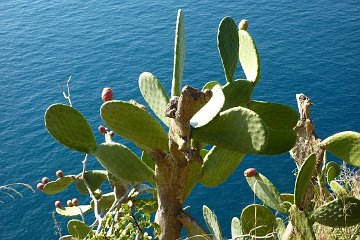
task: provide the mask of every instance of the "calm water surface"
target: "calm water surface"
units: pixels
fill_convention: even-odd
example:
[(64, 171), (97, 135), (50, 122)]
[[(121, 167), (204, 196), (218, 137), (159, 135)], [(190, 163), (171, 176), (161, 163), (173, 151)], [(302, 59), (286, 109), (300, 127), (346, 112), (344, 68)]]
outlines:
[[(295, 94), (301, 92), (309, 96), (315, 104), (312, 113), (318, 135), (323, 138), (340, 131), (351, 130), (360, 131), (360, 82), (360, 4), (356, 1), (275, 1), (201, 1), (121, 1), (102, 0), (79, 1), (9, 0), (0, 2), (0, 125), (0, 185), (16, 182), (25, 182), (34, 186), (44, 176), (55, 178), (55, 171), (61, 168), (66, 173), (76, 173), (81, 171), (81, 155), (62, 146), (53, 140), (44, 127), (43, 116), (48, 105), (57, 102), (65, 103), (57, 85), (72, 75), (72, 98), (74, 105), (87, 117), (94, 131), (101, 122), (98, 114), (101, 103), (99, 96), (103, 87), (108, 86), (113, 88), (118, 99), (134, 99), (144, 103), (137, 86), (138, 76), (144, 71), (150, 71), (158, 77), (169, 92), (171, 86), (174, 36), (176, 15), (179, 8), (184, 9), (187, 37), (187, 50), (184, 83), (199, 87), (211, 79), (225, 83), (223, 71), (216, 44), (217, 27), (223, 16), (232, 16), (238, 23), (243, 17), (250, 21), (249, 31), (253, 36), (258, 46), (262, 65), (262, 79), (254, 94), (255, 99), (285, 103), (296, 107)], [(230, 238), (230, 218), (240, 215), (242, 208), (254, 200), (242, 173), (249, 166), (255, 167), (271, 179), (282, 192), (291, 192), (294, 181), (292, 171), (295, 167), (288, 154), (274, 157), (260, 157), (249, 155), (225, 184), (215, 188), (208, 188), (198, 185), (186, 203), (195, 217), (202, 219), (201, 213), (202, 205), (206, 204), (217, 213), (225, 237)], [(56, 239), (51, 214), (54, 210), (53, 204), (58, 198), (64, 202), (75, 195), (73, 187), (60, 196), (47, 196), (20, 188), (24, 197), (13, 200), (0, 192), (0, 199), (6, 203), (0, 205), (0, 239)], [(57, 216), (64, 233), (66, 233), (66, 222)], [(92, 157), (89, 168), (100, 167)], [(101, 136), (95, 131), (98, 142), (102, 141)], [(243, 76), (240, 68), (236, 75)]]

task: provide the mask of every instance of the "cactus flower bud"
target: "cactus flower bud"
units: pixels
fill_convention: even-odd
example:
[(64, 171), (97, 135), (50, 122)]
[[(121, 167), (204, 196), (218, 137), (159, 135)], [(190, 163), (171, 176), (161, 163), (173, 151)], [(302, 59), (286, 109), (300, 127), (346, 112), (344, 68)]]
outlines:
[(113, 99), (113, 90), (110, 88), (107, 87), (103, 89), (102, 94), (102, 98), (103, 102), (110, 101)]
[(244, 171), (244, 175), (247, 177), (252, 177), (256, 175), (257, 173), (256, 169), (254, 168), (248, 168), (248, 169)]

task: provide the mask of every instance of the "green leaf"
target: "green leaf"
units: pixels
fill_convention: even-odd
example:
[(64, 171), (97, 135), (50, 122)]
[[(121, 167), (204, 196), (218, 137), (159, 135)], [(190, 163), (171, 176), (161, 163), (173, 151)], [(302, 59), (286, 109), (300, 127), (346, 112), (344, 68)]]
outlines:
[[(91, 171), (86, 171), (85, 174), (85, 178), (91, 190), (94, 191), (99, 188), (102, 184), (107, 178), (107, 172), (102, 170), (93, 170)], [(74, 181), (75, 183), (75, 185), (79, 193), (84, 194), (88, 194), (88, 191), (82, 179), (80, 179), (82, 173), (76, 177)]]
[(105, 143), (100, 145), (96, 148), (95, 155), (99, 162), (110, 172), (116, 176), (122, 179), (138, 182), (151, 180), (154, 176), (154, 172), (145, 164), (129, 149), (125, 146), (121, 144), (117, 143)]
[[(56, 208), (56, 212), (60, 215), (67, 217), (72, 217), (81, 216), (82, 212), (84, 214), (90, 211), (91, 210), (91, 206), (89, 205), (81, 205), (77, 206), (69, 207)], [(81, 208), (81, 212), (80, 210)]]
[(310, 183), (314, 169), (315, 169), (316, 161), (316, 156), (315, 154), (311, 154), (304, 162), (301, 167), (296, 178), (294, 193), (295, 204), (300, 207), (301, 202), (302, 202), (305, 195), (307, 189)]
[(65, 190), (73, 181), (74, 176), (65, 176), (63, 177), (58, 179), (54, 181), (51, 181), (44, 185), (43, 192), (46, 194), (53, 195), (51, 194), (56, 194)]
[(178, 12), (176, 26), (175, 38), (174, 55), (174, 63), (173, 76), (172, 85), (171, 96), (180, 96), (181, 90), (181, 85), (183, 77), (184, 68), (185, 56), (185, 28), (184, 17), (181, 9), (179, 9)]
[[(273, 213), (265, 206), (256, 204), (252, 204), (243, 209), (241, 216), (241, 222), (242, 230), (244, 234), (249, 234), (256, 239), (263, 239), (266, 235), (275, 231), (277, 224), (276, 219)], [(274, 237), (270, 237), (265, 239), (274, 239)]]
[(148, 72), (145, 72), (140, 75), (139, 80), (139, 87), (142, 94), (144, 98), (154, 112), (165, 125), (169, 126), (170, 119), (165, 116), (165, 110), (167, 107), (168, 102), (169, 104), (169, 97), (163, 87), (159, 81), (155, 76)]
[(206, 205), (203, 205), (203, 216), (208, 227), (212, 235), (214, 240), (222, 240), (222, 236), (221, 229), (216, 216)]
[(202, 168), (202, 176), (200, 182), (204, 185), (208, 187), (213, 187), (221, 184), (226, 181), (228, 177), (232, 174), (244, 158), (245, 154), (238, 152), (228, 150), (218, 147), (214, 146), (208, 153), (204, 158), (204, 162)]
[(225, 102), (225, 98), (220, 85), (215, 85), (212, 90), (213, 95), (212, 96), (208, 102), (197, 112), (195, 114), (190, 120), (190, 125), (195, 128), (198, 128), (204, 126), (217, 116), (223, 106), (224, 102)]
[(330, 202), (314, 210), (311, 215), (311, 219), (323, 225), (331, 227), (346, 227), (353, 226), (360, 223), (360, 200), (354, 197), (341, 197)]
[(222, 62), (224, 69), (227, 82), (232, 82), (235, 74), (237, 65), (239, 48), (239, 37), (238, 32), (237, 25), (231, 17), (224, 17), (220, 23), (218, 30), (218, 37), (217, 35), (218, 43), (218, 47)]
[(45, 125), (51, 135), (58, 141), (64, 145), (68, 147), (77, 151), (89, 154), (93, 153), (96, 146), (96, 141), (93, 133), (88, 123), (82, 114), (77, 110), (67, 105), (61, 104), (53, 104), (46, 110), (45, 117)]
[(129, 103), (121, 101), (110, 101), (104, 103), (101, 108), (101, 116), (106, 125), (115, 131), (119, 135), (133, 142), (141, 147), (145, 147), (153, 149), (160, 149), (164, 151), (168, 151), (168, 137), (161, 125), (146, 111), (135, 106)]
[(79, 239), (85, 239), (85, 238), (93, 235), (92, 229), (83, 222), (79, 220), (75, 219), (73, 219), (69, 221), (67, 227), (69, 232), (74, 238)]
[(337, 157), (346, 162), (353, 165), (353, 166), (360, 167), (360, 133), (351, 131), (344, 131), (346, 132), (341, 132), (329, 137), (322, 141), (321, 145), (328, 151)]
[(247, 79), (255, 83), (256, 84), (259, 82), (260, 78), (260, 60), (257, 48), (252, 38), (248, 32), (244, 30), (240, 30), (238, 31), (239, 35), (239, 56), (240, 62)]
[(248, 109), (241, 107), (236, 107), (222, 112), (210, 122), (204, 126), (192, 130), (192, 138), (199, 141), (215, 145), (225, 149), (246, 153), (255, 153), (260, 151), (265, 147), (267, 139), (267, 133), (264, 125), (260, 117), (254, 112)]
[(257, 197), (266, 205), (274, 209), (279, 212), (284, 213), (286, 213), (286, 211), (281, 205), (283, 201), (281, 198), (280, 192), (277, 189), (272, 183), (272, 182), (260, 173), (257, 173), (255, 176), (251, 177), (246, 177), (246, 179), (250, 187)]
[(222, 111), (224, 111), (231, 108), (241, 106), (243, 107), (249, 103), (251, 99), (252, 93), (254, 88), (253, 83), (247, 80), (243, 80), (239, 79), (234, 81), (223, 86), (223, 92), (225, 96), (225, 102)]

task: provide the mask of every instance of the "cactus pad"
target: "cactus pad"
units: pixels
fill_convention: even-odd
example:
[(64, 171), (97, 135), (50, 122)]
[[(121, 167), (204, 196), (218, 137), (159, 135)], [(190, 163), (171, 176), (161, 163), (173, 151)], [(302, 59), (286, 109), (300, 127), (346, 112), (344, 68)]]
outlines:
[(211, 90), (215, 85), (222, 85), (217, 81), (212, 81), (208, 82), (203, 86), (202, 91), (205, 91), (207, 89)]
[[(111, 193), (103, 194), (101, 197), (98, 201), (98, 210), (106, 211), (110, 209), (112, 205), (115, 201), (115, 196), (113, 192), (109, 192)], [(92, 209), (94, 209), (94, 204), (93, 199), (90, 203)]]
[(203, 205), (203, 216), (208, 227), (212, 235), (214, 240), (222, 240), (222, 236), (221, 229), (216, 216), (214, 212), (213, 212), (205, 205)]
[(360, 133), (351, 131), (344, 131), (346, 132), (341, 132), (329, 137), (322, 141), (322, 146), (328, 151), (337, 157), (346, 162), (353, 165), (353, 166), (360, 167)]
[(349, 194), (344, 187), (340, 185), (337, 181), (333, 180), (332, 181), (331, 180), (329, 184), (331, 189), (331, 190), (339, 196), (349, 195)]
[(245, 154), (238, 152), (228, 150), (215, 146), (208, 152), (204, 159), (204, 162), (202, 168), (202, 176), (200, 182), (204, 185), (208, 187), (213, 187), (219, 185), (227, 180), (227, 178), (231, 175), (241, 162), (244, 158)]
[(239, 79), (234, 81), (223, 86), (223, 92), (225, 96), (225, 102), (222, 111), (224, 111), (231, 108), (241, 106), (243, 107), (249, 103), (251, 99), (252, 93), (254, 88), (253, 83), (247, 80), (241, 80)]
[(276, 219), (273, 213), (265, 206), (256, 204), (253, 204), (246, 207), (242, 210), (241, 217), (241, 224), (243, 233), (251, 235), (255, 239), (260, 239), (258, 237), (264, 238), (267, 234), (269, 237), (265, 239), (274, 239), (271, 234), (271, 233), (275, 231), (277, 224)]
[(284, 193), (282, 194), (280, 194), (281, 200), (284, 201), (288, 202), (292, 204), (294, 204), (294, 194)]
[(202, 173), (201, 170), (202, 164), (198, 161), (196, 161), (192, 160), (194, 161), (190, 161), (188, 165), (186, 167), (189, 169), (189, 173), (186, 182), (185, 186), (185, 190), (183, 199), (185, 200), (190, 194), (194, 187), (201, 177)]
[[(85, 178), (91, 190), (94, 191), (99, 188), (102, 184), (107, 178), (107, 172), (102, 170), (93, 170), (91, 171), (86, 171), (85, 174)], [(82, 174), (79, 174), (75, 179), (75, 185), (79, 193), (84, 194), (88, 194), (88, 191), (82, 179), (78, 179), (80, 178)]]
[(187, 238), (189, 239), (200, 240), (212, 240), (212, 239), (208, 234), (202, 227), (194, 218), (184, 211), (179, 215), (178, 220), (181, 222), (185, 229), (187, 234)]
[(212, 144), (228, 150), (237, 151), (244, 153), (254, 153), (263, 150), (267, 141), (267, 133), (264, 125), (259, 116), (254, 112), (248, 109), (241, 107), (235, 107), (222, 112), (206, 125), (192, 130), (192, 138), (199, 141)]
[(223, 106), (225, 101), (225, 97), (222, 91), (222, 89), (220, 85), (215, 85), (212, 89), (213, 94), (209, 101), (197, 112), (195, 114), (190, 120), (190, 123), (192, 127), (197, 128), (201, 127), (205, 125), (210, 122), (213, 118), (217, 116)]
[(315, 169), (316, 160), (316, 156), (315, 154), (311, 154), (303, 163), (297, 175), (295, 184), (294, 193), (295, 204), (300, 207), (301, 202), (302, 202), (307, 189), (310, 183), (314, 169)]
[(154, 171), (155, 171), (155, 162), (149, 154), (143, 151), (141, 157), (141, 161), (144, 163), (150, 168)]
[(243, 239), (239, 237), (244, 234), (242, 232), (241, 222), (239, 218), (235, 217), (234, 217), (231, 222), (231, 233), (232, 239)]
[(183, 77), (184, 68), (185, 56), (185, 27), (184, 18), (181, 8), (178, 12), (176, 26), (175, 38), (174, 55), (174, 59), (173, 78), (172, 83), (171, 96), (180, 96), (181, 90), (181, 85)]
[[(83, 214), (88, 212), (91, 210), (91, 206), (89, 205), (82, 205), (78, 206), (68, 207), (56, 208), (56, 212), (60, 215), (67, 217), (72, 217), (81, 216), (82, 212)], [(80, 210), (81, 208), (81, 212)]]
[(218, 30), (217, 42), (219, 51), (224, 69), (227, 82), (232, 82), (235, 74), (238, 60), (239, 44), (239, 37), (238, 32), (237, 25), (231, 17), (224, 17), (220, 23)]
[(73, 182), (74, 178), (74, 176), (65, 176), (63, 177), (58, 179), (54, 181), (51, 181), (44, 185), (43, 192), (46, 194), (53, 195), (51, 194), (56, 194), (63, 191)]
[(255, 83), (256, 84), (259, 82), (260, 78), (260, 60), (257, 48), (256, 47), (255, 43), (250, 35), (247, 31), (243, 30), (239, 30), (238, 32), (239, 36), (239, 56), (240, 62), (247, 79)]
[(67, 227), (69, 232), (72, 236), (73, 238), (78, 239), (84, 239), (88, 237), (93, 235), (92, 229), (83, 222), (79, 220), (75, 219), (73, 219), (69, 221)]
[(286, 210), (281, 206), (282, 202), (281, 196), (279, 191), (277, 189), (272, 183), (272, 182), (260, 173), (257, 173), (255, 176), (251, 177), (246, 177), (246, 179), (250, 187), (257, 197), (266, 205), (274, 209), (279, 212), (284, 213), (286, 213)]
[(290, 213), (290, 218), (291, 222), (294, 227), (296, 234), (299, 238), (296, 239), (316, 240), (315, 239), (315, 238), (313, 230), (308, 218), (303, 211), (300, 211), (296, 205), (292, 205), (292, 206), (289, 211)]
[(346, 227), (355, 225), (360, 223), (360, 200), (356, 198), (352, 197), (341, 197), (326, 204), (315, 210), (311, 215), (311, 219), (323, 225), (331, 227)]
[(340, 165), (335, 162), (328, 162), (326, 165), (325, 170), (328, 184), (330, 184), (330, 182), (340, 175), (341, 171)]
[(94, 150), (96, 146), (96, 141), (93, 133), (87, 121), (81, 113), (77, 110), (67, 105), (61, 104), (53, 104), (46, 110), (45, 117), (45, 123), (46, 127), (51, 135), (58, 141), (64, 145), (70, 148), (80, 152), (91, 154)]
[(162, 122), (168, 126), (169, 126), (170, 119), (165, 116), (165, 110), (169, 102), (169, 98), (166, 92), (163, 87), (159, 81), (155, 76), (150, 73), (146, 72), (145, 72), (140, 75), (139, 80), (139, 87), (142, 94), (144, 98), (150, 107), (159, 118)]
[(141, 147), (147, 147), (153, 149), (160, 149), (168, 152), (168, 137), (161, 125), (148, 113), (144, 110), (137, 107), (129, 103), (121, 101), (110, 101), (103, 104), (101, 108), (101, 116), (106, 125), (113, 129), (116, 133), (125, 138), (132, 141)]
[(283, 219), (279, 218), (276, 218), (277, 226), (276, 231), (278, 239), (281, 239), (283, 234), (284, 234), (285, 230), (286, 230), (286, 226)]
[(257, 101), (252, 101), (248, 104), (248, 108), (257, 113), (261, 118), (265, 124), (268, 132), (268, 142), (266, 148), (262, 151), (257, 154), (264, 155), (276, 155), (281, 153), (288, 152), (294, 145), (296, 143), (297, 135), (294, 128), (298, 120), (298, 114), (295, 110), (288, 106), (276, 103), (263, 102)]
[(152, 180), (154, 173), (149, 167), (145, 164), (129, 149), (125, 146), (121, 144), (117, 143), (105, 143), (100, 145), (96, 148), (95, 155), (101, 164), (110, 172), (119, 178), (131, 181), (139, 182)]

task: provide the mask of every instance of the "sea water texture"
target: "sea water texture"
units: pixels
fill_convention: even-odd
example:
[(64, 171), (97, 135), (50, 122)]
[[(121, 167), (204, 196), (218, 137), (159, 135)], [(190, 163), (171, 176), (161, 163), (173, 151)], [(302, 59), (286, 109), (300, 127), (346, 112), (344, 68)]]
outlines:
[[(57, 85), (63, 85), (71, 74), (71, 95), (74, 106), (86, 116), (94, 130), (98, 142), (104, 141), (95, 128), (102, 123), (99, 114), (101, 88), (106, 86), (114, 88), (116, 99), (134, 99), (145, 104), (137, 87), (139, 74), (150, 70), (161, 82), (169, 93), (172, 78), (174, 34), (177, 9), (183, 9), (186, 23), (186, 60), (184, 76), (184, 83), (200, 88), (209, 80), (218, 80), (224, 84), (225, 79), (217, 47), (217, 28), (223, 16), (231, 16), (238, 22), (244, 18), (249, 19), (249, 31), (255, 39), (260, 53), (262, 69), (261, 81), (254, 93), (254, 99), (284, 103), (296, 108), (295, 93), (304, 92), (315, 104), (312, 109), (312, 114), (318, 136), (324, 138), (340, 131), (351, 130), (360, 131), (360, 3), (354, 0), (340, 1), (263, 1), (173, 1), (59, 0), (50, 1), (2, 0), (0, 6), (0, 185), (18, 182), (28, 183), (35, 187), (44, 175), (55, 180), (55, 171), (61, 169), (66, 173), (80, 173), (83, 156), (59, 144), (46, 131), (43, 118), (46, 108), (53, 103), (67, 103)], [(254, 167), (271, 179), (281, 192), (292, 192), (294, 181), (293, 170), (295, 166), (288, 153), (280, 156), (264, 157), (248, 155), (226, 183), (216, 188), (208, 188), (198, 185), (185, 204), (191, 213), (202, 222), (202, 205), (206, 204), (217, 213), (225, 237), (230, 238), (230, 224), (232, 217), (239, 216), (243, 207), (253, 202), (253, 196), (243, 176), (244, 169)], [(55, 196), (47, 196), (38, 191), (34, 193), (24, 188), (17, 188), (24, 196), (15, 200), (0, 192), (0, 231), (0, 239), (57, 239), (51, 214), (54, 210), (54, 201), (58, 199), (64, 202), (68, 199), (77, 196), (74, 188)], [(57, 215), (63, 234), (66, 234), (66, 220)], [(95, 158), (90, 158), (89, 168), (100, 168)], [(240, 67), (235, 76), (244, 76)], [(79, 196), (80, 203), (88, 200), (83, 196)], [(117, 141), (126, 142), (117, 137)]]

